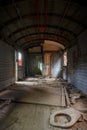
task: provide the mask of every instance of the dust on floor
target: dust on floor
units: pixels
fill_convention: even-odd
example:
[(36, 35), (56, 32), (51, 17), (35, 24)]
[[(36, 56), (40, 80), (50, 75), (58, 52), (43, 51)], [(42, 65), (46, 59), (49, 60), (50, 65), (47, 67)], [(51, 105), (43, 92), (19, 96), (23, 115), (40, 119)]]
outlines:
[[(51, 101), (51, 105), (47, 104), (43, 103), (45, 104), (38, 103), (26, 102), (26, 98), (23, 103), (23, 100), (21, 100), (18, 102), (17, 103), (18, 99), (19, 101), (18, 97), (23, 96), (24, 99), (26, 94), (30, 92), (32, 97), (32, 94), (30, 90), (32, 89), (34, 90), (36, 89), (37, 91), (37, 87), (41, 90), (48, 89), (50, 93), (51, 92), (54, 93), (54, 91), (57, 96), (58, 94), (56, 91), (58, 91), (57, 89), (61, 87), (59, 86), (66, 85), (66, 83), (62, 80), (58, 79), (54, 80), (56, 79), (50, 79), (46, 80), (40, 79), (40, 83), (36, 78), (35, 81), (33, 80), (35, 79), (28, 79), (26, 80), (27, 84), (24, 84), (25, 81), (21, 82), (21, 84), (19, 83), (17, 83), (10, 88), (10, 90), (6, 90), (10, 93), (9, 94), (3, 96), (3, 94), (2, 92), (1, 98), (5, 98), (3, 99), (6, 100), (7, 96), (9, 100), (9, 97), (14, 99), (16, 100), (12, 100), (17, 102), (15, 102), (16, 105), (11, 113), (3, 121), (0, 125), (0, 130), (64, 130), (64, 128), (60, 128), (51, 126), (49, 122), (50, 114), (55, 111), (58, 110), (64, 109), (64, 107), (54, 106), (53, 101), (52, 99)], [(78, 121), (77, 123), (70, 128), (67, 128), (67, 130), (87, 130), (87, 122), (85, 121), (81, 121), (83, 122)], [(64, 92), (62, 92), (63, 89), (60, 90), (62, 91), (59, 91), (63, 93), (59, 94), (61, 97), (62, 95), (62, 100), (64, 100)], [(33, 84), (33, 81), (38, 83), (36, 84), (38, 85), (34, 84), (31, 87), (31, 83), (28, 83), (28, 80), (32, 82)], [(54, 97), (58, 99), (55, 100), (59, 100), (61, 99), (57, 97), (59, 96)], [(11, 90), (14, 93), (10, 95)], [(26, 92), (23, 94), (23, 91)], [(61, 102), (62, 101), (59, 101), (57, 102)], [(65, 102), (65, 101), (63, 102), (64, 104)], [(52, 89), (50, 88), (53, 87)], [(41, 94), (40, 97), (41, 99)], [(4, 93), (6, 93), (5, 91)], [(20, 93), (21, 91), (21, 95)], [(16, 94), (16, 98), (15, 96)], [(36, 96), (35, 98), (37, 98)], [(61, 118), (60, 120), (62, 120)], [(45, 95), (44, 96), (45, 98)], [(14, 98), (13, 97), (14, 95)], [(28, 101), (28, 98), (27, 99)], [(37, 102), (37, 99), (36, 100)]]

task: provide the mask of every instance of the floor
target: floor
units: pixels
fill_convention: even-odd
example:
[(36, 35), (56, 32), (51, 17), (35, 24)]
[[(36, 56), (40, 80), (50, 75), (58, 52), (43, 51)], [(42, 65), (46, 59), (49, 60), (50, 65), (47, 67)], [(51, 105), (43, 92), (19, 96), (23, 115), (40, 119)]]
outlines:
[[(40, 79), (39, 80), (37, 79), (29, 78), (24, 81), (20, 82), (18, 82), (12, 86), (7, 90), (0, 94), (0, 99), (4, 100), (8, 99), (12, 101), (12, 104), (16, 104), (15, 105), (12, 110), (9, 114), (3, 121), (0, 125), (0, 130), (64, 130), (64, 128), (60, 128), (51, 126), (49, 122), (49, 118), (51, 113), (57, 110), (66, 109), (64, 108), (68, 106), (63, 106), (65, 103), (64, 93), (62, 87), (63, 86), (67, 83), (60, 79), (57, 80), (53, 79), (44, 79), (46, 80)], [(80, 121), (70, 128), (67, 128), (67, 130), (87, 130), (87, 122), (85, 121)], [(37, 102), (33, 102), (34, 101), (32, 98), (32, 102), (31, 103), (30, 99), (32, 95), (34, 98), (34, 94), (36, 94), (35, 97), (35, 101)], [(37, 97), (39, 97), (40, 96), (39, 102), (36, 98)], [(40, 90), (38, 94), (37, 91), (38, 88)], [(11, 92), (12, 90), (13, 94), (11, 96)], [(59, 91), (61, 93), (58, 93), (58, 89)], [(50, 96), (45, 96), (45, 94)], [(44, 89), (44, 93), (43, 95), (43, 91)], [(32, 92), (35, 91), (34, 93)], [(47, 103), (46, 101), (47, 98)], [(56, 104), (55, 102), (56, 99)], [(60, 102), (63, 101), (62, 103)], [(60, 121), (62, 120), (61, 118)], [(41, 95), (42, 93), (42, 97)], [(75, 107), (75, 104), (74, 105)]]

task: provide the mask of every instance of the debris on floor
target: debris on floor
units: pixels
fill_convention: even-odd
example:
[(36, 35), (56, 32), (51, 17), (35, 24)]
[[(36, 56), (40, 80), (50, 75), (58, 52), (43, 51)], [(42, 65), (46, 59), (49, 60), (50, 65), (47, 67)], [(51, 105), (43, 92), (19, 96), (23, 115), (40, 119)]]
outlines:
[[(69, 109), (59, 110), (61, 111), (56, 111), (50, 115), (50, 124), (57, 127), (64, 128), (68, 128), (74, 125), (81, 117), (82, 116), (84, 115), (80, 112), (72, 108), (67, 108)], [(64, 122), (63, 123), (63, 118), (60, 123), (60, 119), (59, 121), (60, 117), (66, 118), (68, 120)], [(58, 119), (59, 120), (55, 121), (55, 117), (58, 116)]]
[(86, 121), (87, 123), (87, 113), (83, 115), (84, 121)]
[(81, 97), (81, 93), (73, 93), (75, 94), (70, 94), (71, 102), (72, 104), (76, 103), (76, 99), (79, 99)]
[(86, 113), (87, 111), (87, 97), (82, 97), (76, 100), (78, 101), (74, 104), (73, 103), (73, 108), (74, 108), (84, 113)]
[[(48, 113), (45, 114), (46, 118), (46, 121), (45, 128), (47, 124), (48, 125), (49, 125), (48, 121), (50, 115), (50, 123), (49, 129), (56, 130), (57, 128), (61, 130), (65, 128), (71, 128), (68, 130), (78, 130), (76, 129), (86, 130), (87, 126), (86, 123), (87, 125), (87, 96), (85, 95), (79, 90), (72, 85), (67, 83), (67, 82), (60, 78), (54, 78), (46, 77), (48, 78), (43, 78), (39, 77), (41, 78), (28, 78), (23, 81), (17, 82), (8, 88), (8, 89), (1, 92), (0, 93), (0, 121), (2, 121), (7, 117), (7, 119), (11, 120), (9, 116), (7, 116), (11, 111), (13, 108), (15, 114), (16, 112), (14, 108), (15, 104), (19, 106), (19, 109), (20, 108), (18, 112), (20, 115), (20, 111), (24, 113), (24, 108), (23, 110), (20, 106), (24, 106), (26, 110), (27, 109), (26, 106), (29, 107), (33, 106), (31, 110), (29, 108), (30, 112), (32, 110), (31, 116), (33, 114), (37, 116), (37, 110), (39, 114), (40, 111), (43, 118), (43, 114), (47, 111), (44, 109), (48, 109)], [(20, 125), (20, 123), (19, 122), (23, 120), (21, 119), (26, 117), (24, 114), (23, 117), (19, 119), (18, 118), (16, 119), (18, 120), (14, 119), (18, 122), (14, 122), (14, 129), (13, 127), (9, 125), (9, 127), (7, 130), (9, 130), (9, 128), (14, 130), (16, 129), (16, 123)], [(28, 120), (32, 120), (32, 118), (37, 122), (41, 121), (41, 118), (40, 120), (34, 117), (27, 117)], [(7, 124), (8, 124), (8, 120), (4, 122)], [(37, 129), (38, 129), (38, 125), (34, 128)], [(22, 125), (23, 129), (27, 130), (29, 129), (25, 129)], [(17, 130), (21, 130), (21, 127), (20, 129), (18, 128)], [(48, 130), (46, 127), (44, 130)], [(33, 126), (29, 127), (32, 129)], [(42, 110), (44, 108), (43, 112), (42, 114)], [(2, 128), (4, 127), (2, 123)], [(35, 110), (35, 114), (33, 113)], [(81, 124), (85, 124), (85, 125), (81, 125)], [(26, 125), (26, 122), (22, 122), (25, 123)], [(35, 106), (36, 108), (33, 107)], [(51, 116), (50, 114), (51, 112)], [(1, 124), (0, 126), (1, 128)]]
[(11, 101), (7, 100), (5, 101), (1, 101), (0, 104), (0, 123), (2, 123), (2, 121), (8, 116), (6, 115), (10, 115), (9, 114), (12, 110), (15, 105), (16, 104), (9, 102)]

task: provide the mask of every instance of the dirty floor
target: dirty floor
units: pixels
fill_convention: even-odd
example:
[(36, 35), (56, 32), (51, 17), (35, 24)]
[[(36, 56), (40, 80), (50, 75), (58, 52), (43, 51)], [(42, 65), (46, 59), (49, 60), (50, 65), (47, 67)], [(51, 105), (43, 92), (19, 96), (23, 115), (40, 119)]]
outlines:
[[(11, 112), (10, 113), (3, 121), (0, 125), (0, 130), (87, 130), (87, 122), (85, 121), (79, 121), (74, 125), (70, 128), (65, 129), (63, 128), (54, 127), (50, 125), (49, 120), (50, 114), (57, 110), (61, 110), (64, 109), (65, 106), (60, 105), (62, 106), (60, 107), (59, 105), (62, 100), (66, 100), (64, 98), (64, 92), (63, 94), (62, 89), (60, 89), (59, 90), (61, 93), (62, 94), (57, 93), (59, 87), (60, 88), (60, 84), (62, 87), (62, 83), (64, 86), (64, 82), (62, 81), (61, 80), (61, 84), (59, 80), (55, 82), (54, 80), (50, 82), (50, 80), (46, 81), (43, 82), (45, 83), (42, 83), (42, 86), (41, 85), (41, 81), (39, 84), (37, 80), (36, 80), (33, 82), (37, 82), (38, 88), (39, 89), (41, 90), (41, 87), (42, 87), (42, 90), (44, 90), (47, 86), (48, 90), (46, 94), (48, 93), (52, 93), (56, 94), (52, 98), (53, 99), (54, 97), (56, 101), (58, 101), (57, 103), (59, 104), (56, 105), (54, 105), (54, 100), (46, 100), (48, 101), (48, 104), (46, 104), (46, 102), (41, 103), (41, 100), (38, 104), (37, 99), (36, 100), (36, 102), (31, 102), (29, 101), (30, 99), (27, 94), (27, 98), (24, 97), (26, 97), (24, 93), (23, 97), (20, 99), (18, 99), (18, 95), (23, 95), (23, 89), (25, 93), (26, 91), (25, 90), (29, 91), (31, 96), (33, 96), (34, 97), (33, 93), (30, 91), (31, 87), (33, 87), (33, 91), (37, 90), (37, 86), (32, 85), (33, 81), (33, 80), (31, 80), (31, 86), (29, 86), (28, 81), (24, 82), (27, 84), (18, 84), (14, 85), (10, 88), (8, 89), (11, 89), (6, 91), (14, 91), (12, 90), (19, 92), (15, 95), (17, 95), (17, 100), (14, 96), (14, 100), (15, 105)], [(38, 95), (38, 96), (34, 98), (36, 98), (40, 95), (40, 99), (41, 97), (42, 99), (46, 96), (42, 93), (42, 97), (41, 96), (41, 92), (39, 93), (34, 93)], [(12, 98), (10, 94), (10, 98), (9, 98), (9, 94), (7, 94), (8, 99), (9, 99)], [(61, 118), (58, 120), (62, 121), (63, 119)], [(5, 98), (7, 97), (0, 96), (3, 97), (5, 101)], [(21, 94), (19, 94), (20, 92), (21, 89)], [(65, 101), (62, 104), (64, 103), (65, 105)], [(54, 88), (49, 88), (52, 87)], [(50, 97), (51, 98), (51, 94)], [(49, 99), (49, 95), (48, 98)], [(50, 101), (50, 105), (49, 103)], [(44, 92), (45, 93), (45, 90)]]

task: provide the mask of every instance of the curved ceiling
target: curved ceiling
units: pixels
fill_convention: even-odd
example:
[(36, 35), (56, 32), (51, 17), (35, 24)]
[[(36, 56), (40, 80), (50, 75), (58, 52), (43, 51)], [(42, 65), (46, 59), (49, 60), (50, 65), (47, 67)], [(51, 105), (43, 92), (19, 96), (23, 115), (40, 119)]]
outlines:
[(66, 47), (64, 48), (68, 48), (77, 43), (75, 42), (80, 34), (81, 33), (87, 28), (87, 1), (85, 0), (0, 0), (0, 37), (11, 45), (15, 47), (18, 47), (26, 50), (27, 49), (30, 47), (37, 46), (44, 42), (44, 40), (51, 40), (60, 43)]
[[(66, 48), (64, 46), (57, 42), (46, 40), (44, 40), (43, 49), (44, 52), (55, 52), (60, 50), (64, 50)], [(39, 46), (35, 46), (37, 47), (30, 47), (29, 49), (29, 53), (41, 53), (41, 47)]]

